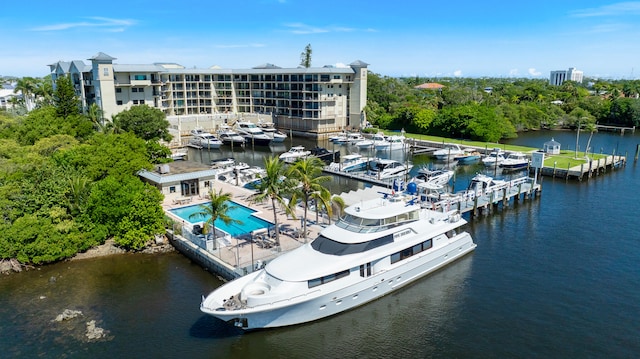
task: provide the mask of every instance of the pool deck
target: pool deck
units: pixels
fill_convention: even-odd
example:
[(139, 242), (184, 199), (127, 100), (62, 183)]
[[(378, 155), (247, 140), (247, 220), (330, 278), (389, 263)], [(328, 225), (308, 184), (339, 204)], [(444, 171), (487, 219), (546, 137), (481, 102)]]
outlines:
[[(296, 231), (301, 232), (301, 219), (303, 215), (303, 208), (295, 207), (296, 219), (286, 215), (283, 209), (278, 208), (277, 213), (280, 230), (280, 250), (273, 248), (265, 248), (257, 243), (250, 240), (250, 235), (241, 236), (233, 239), (231, 244), (224, 247), (219, 247), (211, 253), (229, 265), (236, 267), (252, 267), (259, 260), (265, 262), (284, 252), (294, 249), (304, 244), (304, 238), (298, 238), (291, 234), (286, 234), (281, 232), (291, 233)], [(262, 203), (252, 203), (249, 198), (255, 191), (222, 182), (216, 181), (212, 189), (216, 191), (220, 189), (231, 194), (231, 200), (257, 211), (253, 215), (273, 224), (273, 212), (270, 200)], [(314, 239), (322, 229), (328, 225), (327, 220), (320, 217), (319, 224), (315, 224), (315, 212), (308, 210), (307, 241)], [(206, 203), (208, 199), (203, 195), (190, 197), (192, 201), (184, 201), (186, 204), (177, 204), (170, 200), (165, 200), (162, 204), (165, 213), (172, 209), (198, 204)], [(183, 226), (191, 226), (183, 221)], [(171, 214), (171, 218), (178, 218)]]

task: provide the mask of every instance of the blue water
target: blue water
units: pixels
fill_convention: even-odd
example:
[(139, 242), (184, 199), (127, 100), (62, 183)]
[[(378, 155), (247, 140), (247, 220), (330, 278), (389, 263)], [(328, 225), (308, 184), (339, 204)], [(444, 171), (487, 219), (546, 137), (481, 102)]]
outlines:
[[(627, 167), (580, 182), (544, 177), (541, 197), (472, 220), (465, 228), (478, 244), (475, 252), (410, 286), (349, 312), (308, 324), (244, 334), (199, 311), (200, 298), (221, 285), (220, 280), (179, 254), (155, 255), (126, 255), (57, 264), (0, 279), (0, 351), (3, 357), (110, 358), (118, 357), (163, 358), (548, 358), (637, 358), (640, 351), (640, 233), (637, 228), (640, 203), (640, 166), (632, 161), (640, 135), (594, 134), (592, 147), (630, 156)], [(522, 135), (516, 142), (538, 147), (553, 137), (565, 148), (575, 145), (575, 132), (536, 132)], [(83, 339), (85, 321), (94, 320), (111, 334), (107, 341), (89, 342)], [(60, 325), (50, 321), (65, 308), (83, 310), (84, 317)], [(462, 187), (478, 168), (460, 165), (456, 171), (456, 186)], [(247, 151), (235, 158), (244, 162), (253, 156), (258, 163), (262, 154)], [(340, 189), (357, 187), (361, 184), (335, 179)], [(581, 134), (580, 142), (583, 149), (589, 136)]]
[[(272, 225), (271, 223), (253, 215), (257, 211), (232, 201), (229, 201), (230, 209), (227, 214), (228, 216), (241, 222), (241, 223), (232, 222), (228, 224), (218, 218), (215, 222), (216, 227), (234, 236), (245, 234), (258, 229), (268, 228)], [(209, 220), (210, 216), (205, 217), (189, 218), (192, 214), (203, 211), (199, 205), (188, 206), (169, 210), (182, 219), (190, 223), (197, 223)]]

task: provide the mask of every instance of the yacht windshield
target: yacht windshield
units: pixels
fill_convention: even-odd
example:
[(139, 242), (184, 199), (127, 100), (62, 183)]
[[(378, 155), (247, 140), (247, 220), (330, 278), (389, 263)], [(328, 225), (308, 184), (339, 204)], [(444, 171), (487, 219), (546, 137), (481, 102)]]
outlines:
[(318, 236), (311, 244), (312, 248), (322, 253), (332, 255), (346, 255), (364, 252), (393, 242), (393, 233), (370, 241), (360, 243), (350, 244), (338, 242), (321, 235)]

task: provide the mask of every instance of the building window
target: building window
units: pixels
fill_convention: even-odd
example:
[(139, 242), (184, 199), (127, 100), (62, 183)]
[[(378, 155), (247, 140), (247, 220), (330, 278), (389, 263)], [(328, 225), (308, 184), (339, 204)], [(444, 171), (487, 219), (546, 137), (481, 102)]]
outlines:
[(107, 77), (108, 75), (109, 77), (109, 69), (105, 67), (104, 69), (103, 67), (103, 76)]
[(174, 193), (176, 192), (176, 188), (175, 186), (171, 186), (170, 188), (169, 186), (169, 191), (170, 193)]
[(116, 93), (121, 93), (122, 91), (122, 89), (120, 88), (116, 88)]
[(123, 105), (123, 101), (122, 100), (118, 100), (116, 101), (117, 105)]

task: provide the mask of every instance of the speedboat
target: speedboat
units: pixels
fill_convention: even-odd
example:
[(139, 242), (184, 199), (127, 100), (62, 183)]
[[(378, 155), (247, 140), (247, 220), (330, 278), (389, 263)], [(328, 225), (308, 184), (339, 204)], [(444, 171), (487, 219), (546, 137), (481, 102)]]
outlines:
[(524, 169), (528, 168), (530, 162), (526, 155), (520, 152), (514, 152), (509, 154), (499, 166), (504, 171), (515, 171)]
[(199, 310), (243, 330), (251, 330), (286, 326), (309, 322), (337, 314), (372, 301), (396, 290), (454, 262), (474, 250), (476, 246), (470, 234), (460, 228), (467, 223), (456, 210), (446, 212), (434, 211), (421, 205), (416, 196), (404, 193), (399, 193), (360, 202), (345, 209), (345, 215), (337, 222), (322, 230), (313, 241), (283, 254), (268, 262), (264, 268), (224, 284), (202, 299)]
[(456, 155), (460, 155), (464, 153), (458, 144), (445, 144), (443, 148), (440, 149), (433, 152), (433, 156), (440, 161), (445, 161), (452, 160)]
[(376, 150), (392, 150), (403, 149), (405, 146), (405, 136), (389, 136), (388, 139), (376, 142), (374, 146)]
[(346, 172), (350, 172), (365, 171), (369, 162), (366, 158), (359, 154), (350, 154), (348, 155), (342, 156), (342, 163), (335, 162), (330, 164), (329, 169), (336, 171)]
[(481, 155), (480, 152), (476, 151), (465, 151), (461, 154), (453, 156), (453, 160), (458, 162), (460, 164), (469, 164), (476, 163), (481, 159)]
[(219, 149), (222, 144), (222, 142), (214, 135), (201, 129), (195, 129), (190, 132), (192, 137), (189, 142), (190, 144), (201, 148), (214, 149)]
[(219, 138), (224, 144), (231, 145), (231, 144), (236, 145), (243, 145), (245, 142), (245, 138), (243, 137), (228, 126), (222, 126), (217, 132)]
[(256, 124), (249, 122), (237, 122), (237, 131), (245, 140), (246, 144), (252, 144), (264, 146), (268, 146), (272, 142), (272, 138), (265, 134)]
[(370, 160), (368, 175), (372, 176), (378, 179), (386, 179), (401, 176), (403, 176), (409, 172), (412, 166), (408, 166), (398, 161), (389, 159), (378, 159)]
[(299, 159), (309, 156), (311, 153), (311, 151), (306, 150), (304, 146), (294, 146), (289, 149), (289, 151), (285, 152), (280, 155), (279, 154), (279, 159), (289, 163), (294, 162)]
[(501, 149), (497, 148), (496, 148), (486, 156), (482, 158), (482, 163), (487, 167), (495, 167), (499, 165), (503, 162), (505, 158), (503, 154)]
[(334, 139), (333, 141), (335, 144), (348, 145), (354, 144), (363, 140), (365, 140), (364, 136), (363, 136), (359, 133), (346, 133), (345, 135)]
[(412, 182), (421, 183), (431, 183), (437, 186), (442, 186), (448, 183), (454, 174), (454, 170), (444, 169), (434, 169), (423, 167), (418, 170), (418, 174), (412, 179)]

